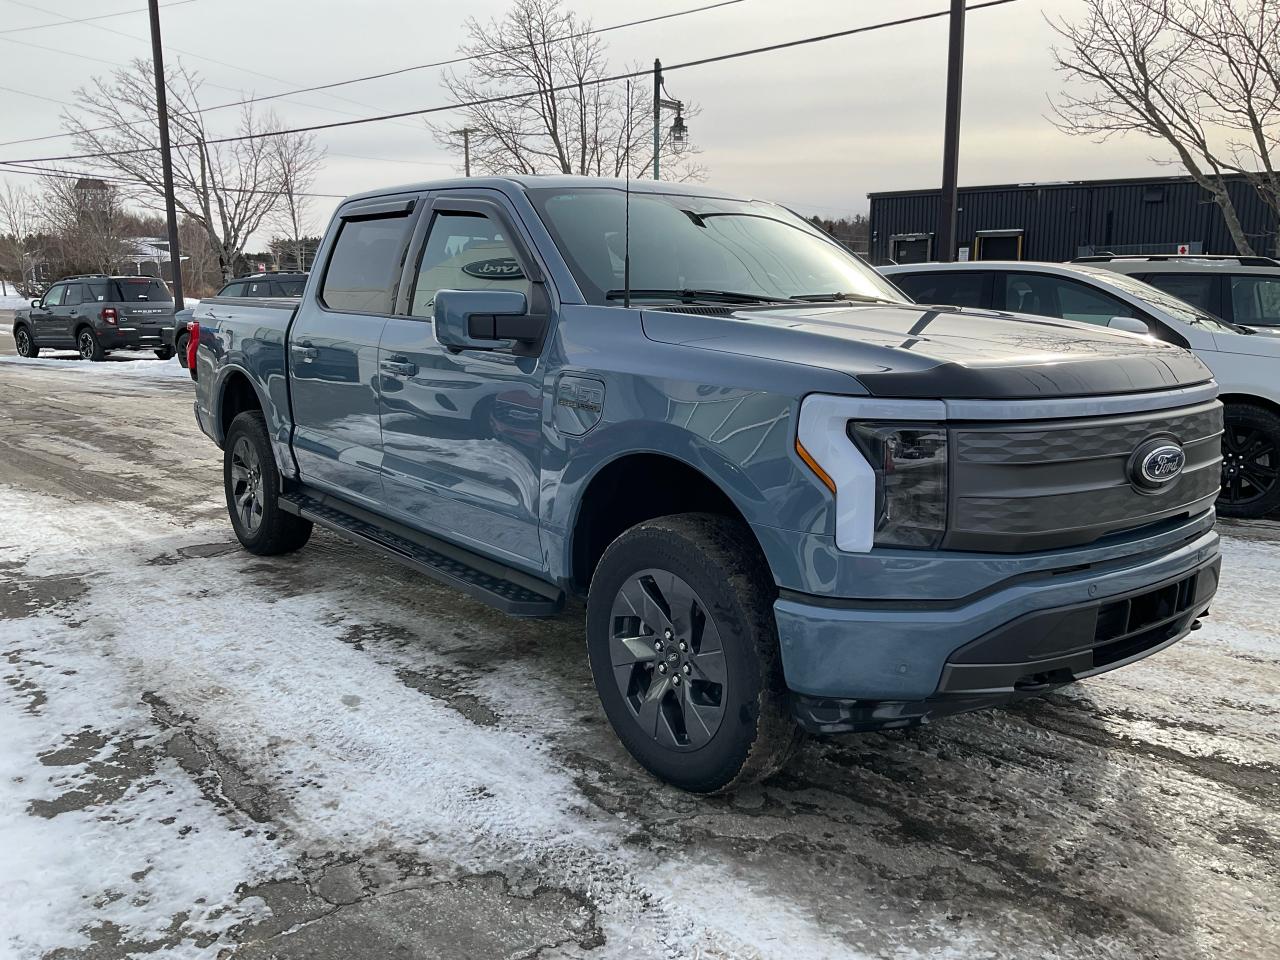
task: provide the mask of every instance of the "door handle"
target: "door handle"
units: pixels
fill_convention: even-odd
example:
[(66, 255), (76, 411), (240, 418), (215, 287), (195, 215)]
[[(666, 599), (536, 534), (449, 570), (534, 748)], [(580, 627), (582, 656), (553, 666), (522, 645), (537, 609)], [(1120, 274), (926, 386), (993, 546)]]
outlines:
[(382, 371), (399, 376), (412, 377), (418, 373), (417, 365), (411, 362), (405, 357), (396, 355), (381, 361), (379, 366)]
[(303, 345), (294, 345), (292, 348), (293, 355), (305, 363), (309, 363), (318, 358), (319, 353), (318, 349)]

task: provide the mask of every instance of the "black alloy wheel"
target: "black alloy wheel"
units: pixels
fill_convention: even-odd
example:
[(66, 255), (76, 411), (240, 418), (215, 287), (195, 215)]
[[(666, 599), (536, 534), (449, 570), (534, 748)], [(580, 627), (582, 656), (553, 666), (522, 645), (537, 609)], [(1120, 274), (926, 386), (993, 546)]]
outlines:
[(15, 346), (18, 356), (26, 358), (34, 358), (38, 356), (39, 352), (39, 348), (35, 343), (31, 336), (29, 331), (26, 326), (19, 326), (15, 331)]
[(1268, 409), (1246, 405), (1232, 405), (1227, 407), (1222, 440), (1222, 487), (1218, 502), (1218, 511), (1226, 516), (1249, 517), (1262, 517), (1280, 508), (1280, 416)]
[(86, 327), (81, 330), (77, 338), (77, 347), (80, 357), (85, 360), (96, 361), (103, 361), (105, 354), (94, 331)]

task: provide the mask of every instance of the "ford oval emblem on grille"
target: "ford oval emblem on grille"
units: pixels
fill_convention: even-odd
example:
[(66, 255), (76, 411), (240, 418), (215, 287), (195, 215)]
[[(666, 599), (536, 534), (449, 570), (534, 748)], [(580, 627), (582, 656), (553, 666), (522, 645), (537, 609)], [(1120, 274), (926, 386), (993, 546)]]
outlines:
[(1186, 455), (1182, 446), (1174, 440), (1167, 438), (1158, 438), (1142, 444), (1135, 452), (1131, 459), (1129, 472), (1132, 480), (1139, 487), (1152, 490), (1162, 487), (1177, 478), (1183, 470), (1186, 462)]

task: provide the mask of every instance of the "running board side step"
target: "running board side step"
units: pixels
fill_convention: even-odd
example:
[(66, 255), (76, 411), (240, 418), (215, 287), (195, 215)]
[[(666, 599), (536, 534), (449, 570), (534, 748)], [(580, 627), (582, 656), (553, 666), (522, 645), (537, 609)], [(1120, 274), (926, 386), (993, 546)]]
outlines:
[(566, 594), (551, 584), (447, 542), (377, 516), (330, 495), (305, 489), (280, 493), (279, 500), (281, 509), (318, 524), (360, 545), (369, 547), (415, 570), (515, 617), (549, 617), (559, 613), (564, 604)]

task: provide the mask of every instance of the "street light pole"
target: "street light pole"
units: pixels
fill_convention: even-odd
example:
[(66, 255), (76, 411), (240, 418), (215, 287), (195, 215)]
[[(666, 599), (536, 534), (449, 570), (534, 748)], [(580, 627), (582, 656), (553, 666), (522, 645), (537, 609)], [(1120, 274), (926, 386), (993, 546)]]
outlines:
[(951, 5), (945, 116), (942, 182), (938, 231), (939, 249), (937, 259), (942, 262), (955, 261), (957, 247), (958, 161), (966, 0), (952, 0)]
[(660, 179), (660, 158), (661, 135), (660, 131), (661, 117), (662, 68), (660, 60), (655, 57), (654, 66), (653, 114), (653, 179), (656, 181)]
[(460, 131), (463, 137), (464, 155), (464, 174), (467, 178), (471, 176), (469, 141), (469, 136), (474, 128), (464, 128)]
[(165, 77), (161, 37), (158, 0), (149, 0), (149, 15), (156, 89), (156, 103), (164, 188), (174, 310), (183, 310), (184, 304), (181, 270), (181, 261), (171, 156)]

